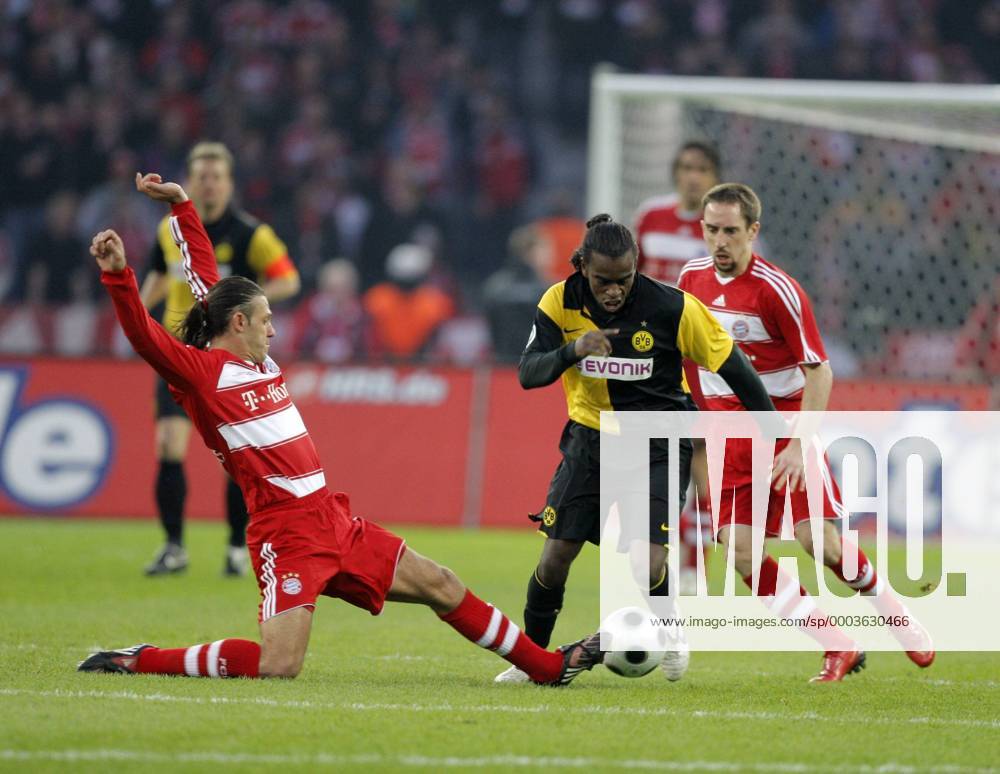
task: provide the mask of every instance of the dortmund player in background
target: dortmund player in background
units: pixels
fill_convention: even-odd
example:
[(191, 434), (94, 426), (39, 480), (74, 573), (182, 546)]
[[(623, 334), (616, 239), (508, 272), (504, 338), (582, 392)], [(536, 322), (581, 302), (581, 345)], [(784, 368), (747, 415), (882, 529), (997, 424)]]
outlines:
[[(270, 227), (234, 205), (234, 158), (224, 144), (215, 142), (202, 142), (192, 147), (187, 160), (187, 188), (213, 245), (220, 276), (244, 276), (260, 284), (269, 301), (276, 302), (294, 296), (300, 288), (299, 274), (289, 257), (287, 248)], [(158, 461), (155, 495), (160, 521), (166, 535), (166, 542), (145, 570), (148, 576), (184, 571), (189, 561), (183, 546), (183, 523), (187, 487), (183, 466), (192, 426), (185, 412), (172, 398), (163, 379), (158, 377), (156, 389), (156, 450)], [(169, 232), (169, 218), (164, 218), (159, 225), (150, 263), (151, 269), (141, 288), (141, 299), (149, 310), (165, 301), (164, 328), (174, 333), (194, 302), (184, 271), (183, 259)], [(225, 575), (239, 576), (247, 573), (246, 539), (247, 511), (240, 488), (228, 479), (225, 499), (230, 532), (224, 567)]]
[[(529, 581), (524, 616), (525, 633), (543, 648), (548, 644), (562, 605), (569, 570), (585, 542), (600, 543), (600, 411), (688, 411), (692, 408), (682, 385), (682, 358), (688, 358), (723, 378), (748, 410), (775, 410), (762, 381), (730, 336), (697, 298), (637, 273), (637, 245), (629, 229), (603, 214), (590, 219), (583, 242), (572, 258), (575, 273), (546, 291), (539, 303), (527, 345), (519, 365), (519, 380), (525, 389), (546, 386), (561, 378), (567, 399), (569, 418), (559, 443), (563, 457), (554, 474), (543, 511), (535, 518), (546, 537), (538, 564)], [(678, 498), (682, 507), (689, 480), (691, 443), (680, 444), (679, 491), (667, 492), (667, 441), (651, 442), (650, 483), (650, 521), (648, 534), (625, 536), (630, 552), (648, 541), (650, 594), (663, 595), (667, 590), (668, 507), (670, 497)], [(662, 667), (668, 679), (678, 680), (686, 669), (689, 656), (683, 631), (678, 626)], [(528, 676), (513, 667), (498, 675), (497, 682), (525, 682)]]

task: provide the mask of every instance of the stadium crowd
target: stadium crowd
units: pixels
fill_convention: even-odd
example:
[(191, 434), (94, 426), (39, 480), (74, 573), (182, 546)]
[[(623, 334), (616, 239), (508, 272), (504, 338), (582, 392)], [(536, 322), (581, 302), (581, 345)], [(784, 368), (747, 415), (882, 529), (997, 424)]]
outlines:
[[(476, 0), (321, 0), (198, 2), (163, 0), (0, 0), (0, 352), (79, 355), (124, 350), (86, 259), (85, 239), (100, 228), (116, 228), (131, 256), (148, 255), (161, 213), (132, 190), (135, 170), (157, 170), (168, 179), (183, 179), (186, 151), (201, 138), (220, 140), (234, 151), (239, 204), (275, 227), (301, 272), (303, 293), (277, 310), (284, 332), (274, 349), (328, 362), (380, 358), (475, 362), (516, 357), (536, 299), (567, 267), (572, 234), (581, 232), (583, 168), (571, 180), (557, 174), (585, 145), (590, 76), (595, 63), (609, 60), (626, 71), (707, 75), (988, 83), (1000, 81), (1000, 1), (874, 0), (870, 2), (782, 0)], [(987, 289), (974, 313), (939, 322), (961, 330), (962, 378), (983, 379), (1000, 372), (995, 300)], [(831, 313), (825, 324), (835, 336), (850, 324)], [(959, 185), (946, 206), (958, 207), (964, 194)], [(864, 284), (856, 273), (841, 285)]]

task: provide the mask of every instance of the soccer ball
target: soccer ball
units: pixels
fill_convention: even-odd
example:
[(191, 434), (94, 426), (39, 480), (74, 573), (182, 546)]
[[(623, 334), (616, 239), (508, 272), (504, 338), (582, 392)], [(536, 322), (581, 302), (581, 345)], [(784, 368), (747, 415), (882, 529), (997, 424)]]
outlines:
[(605, 655), (603, 663), (609, 670), (622, 677), (635, 678), (643, 676), (655, 669), (663, 661), (664, 653), (668, 648), (668, 637), (665, 628), (653, 626), (650, 622), (650, 613), (638, 607), (626, 607), (613, 613), (602, 623), (601, 630), (611, 635), (611, 648)]

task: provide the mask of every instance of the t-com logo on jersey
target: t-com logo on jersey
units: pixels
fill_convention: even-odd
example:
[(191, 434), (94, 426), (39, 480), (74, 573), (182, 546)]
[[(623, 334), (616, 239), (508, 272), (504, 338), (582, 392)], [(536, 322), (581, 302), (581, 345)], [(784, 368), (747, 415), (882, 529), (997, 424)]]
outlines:
[(75, 399), (50, 398), (27, 404), (20, 394), (31, 372), (23, 368), (0, 368), (0, 485), (11, 499), (26, 507), (41, 510), (57, 509), (77, 504), (91, 496), (103, 482), (110, 466), (112, 451), (112, 434), (107, 420), (97, 408)]
[(260, 409), (260, 403), (270, 401), (272, 405), (276, 405), (281, 401), (289, 398), (289, 392), (287, 386), (283, 384), (279, 385), (272, 383), (268, 385), (266, 394), (258, 394), (255, 390), (250, 390), (240, 393), (244, 403), (252, 412)]
[(650, 378), (653, 372), (653, 358), (641, 359), (587, 356), (576, 365), (582, 375), (593, 378), (600, 378), (627, 381), (638, 381)]

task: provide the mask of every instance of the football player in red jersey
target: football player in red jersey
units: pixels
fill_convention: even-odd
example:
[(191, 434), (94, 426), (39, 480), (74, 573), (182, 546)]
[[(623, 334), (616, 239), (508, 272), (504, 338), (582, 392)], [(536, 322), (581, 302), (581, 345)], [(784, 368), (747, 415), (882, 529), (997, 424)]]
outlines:
[(154, 199), (172, 203), (169, 230), (183, 258), (183, 267), (196, 301), (181, 326), (181, 342), (151, 318), (142, 302), (119, 235), (109, 230), (95, 235), (91, 248), (123, 329), (133, 347), (167, 382), (174, 397), (190, 417), (201, 438), (240, 487), (251, 515), (247, 541), (262, 597), (259, 609), (261, 643), (233, 638), (179, 648), (163, 649), (148, 645), (94, 653), (79, 665), (79, 671), (166, 674), (214, 677), (295, 677), (303, 665), (317, 596), (335, 596), (378, 615), (386, 600), (424, 604), (470, 641), (497, 653), (541, 684), (563, 685), (603, 660), (597, 633), (551, 653), (535, 644), (499, 610), (476, 597), (451, 571), (407, 548), (400, 537), (351, 513), (347, 495), (329, 491), (314, 445), (291, 398), (279, 366), (268, 356), (269, 340), (274, 334), (268, 302), (260, 287), (247, 278), (235, 276), (220, 280), (211, 242), (183, 188), (150, 174), (136, 177), (137, 188)]
[[(675, 192), (667, 195), (651, 197), (640, 204), (634, 219), (636, 240), (639, 248), (638, 270), (648, 276), (671, 285), (676, 285), (681, 270), (689, 260), (705, 256), (705, 248), (700, 225), (702, 196), (720, 181), (721, 159), (718, 150), (713, 144), (699, 140), (688, 140), (682, 144), (672, 162), (672, 175)], [(694, 491), (692, 497), (688, 498), (680, 519), (679, 545), (684, 548), (680, 560), (679, 588), (682, 594), (695, 594), (697, 561), (697, 530), (701, 529), (704, 546), (711, 542), (709, 499), (707, 495), (707, 468), (704, 443), (697, 439), (693, 443), (691, 478)], [(685, 364), (685, 374), (695, 402), (701, 405), (701, 397), (695, 377), (697, 371), (689, 364)]]
[(634, 218), (636, 239), (639, 249), (638, 271), (654, 279), (675, 286), (681, 271), (687, 261), (704, 256), (704, 243), (701, 236), (701, 200), (705, 193), (719, 182), (721, 160), (718, 149), (705, 141), (691, 140), (683, 143), (673, 161), (672, 173), (675, 192), (667, 195), (651, 197), (640, 204)]
[[(703, 301), (753, 363), (777, 408), (782, 411), (825, 411), (834, 380), (808, 297), (794, 278), (753, 251), (753, 243), (760, 230), (761, 204), (753, 190), (743, 184), (726, 183), (714, 187), (704, 195), (702, 228), (710, 256), (688, 262), (681, 274), (678, 286)], [(877, 576), (875, 568), (860, 548), (842, 539), (835, 520), (844, 515), (839, 491), (824, 454), (820, 465), (823, 484), (823, 561), (843, 583), (867, 596), (881, 615), (899, 616), (910, 625), (891, 628), (911, 660), (920, 667), (930, 666), (935, 654), (928, 634)], [(752, 579), (750, 453), (749, 442), (737, 442), (737, 455), (727, 458), (720, 504), (719, 538), (726, 556), (731, 543), (735, 549), (735, 567), (749, 586)], [(777, 537), (789, 486), (795, 537), (811, 555), (814, 551), (799, 441), (777, 445), (765, 534)], [(761, 564), (758, 593), (779, 616), (801, 618), (810, 616), (816, 607), (801, 586), (796, 594), (794, 580), (780, 572), (774, 559), (768, 555)], [(813, 681), (836, 681), (864, 666), (865, 656), (855, 643), (839, 632), (831, 639), (812, 629), (806, 631), (826, 646), (823, 668)], [(701, 367), (698, 372), (702, 392), (708, 410), (742, 410), (742, 406), (724, 381)], [(855, 551), (857, 572), (845, 573), (844, 556)]]

